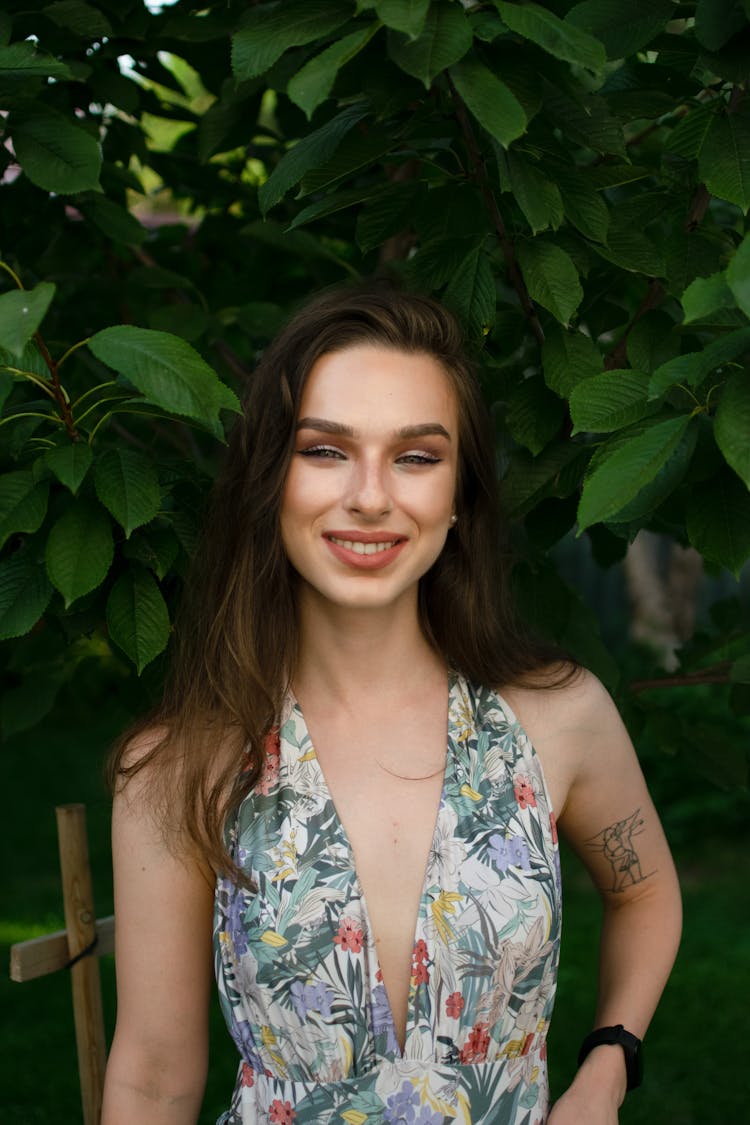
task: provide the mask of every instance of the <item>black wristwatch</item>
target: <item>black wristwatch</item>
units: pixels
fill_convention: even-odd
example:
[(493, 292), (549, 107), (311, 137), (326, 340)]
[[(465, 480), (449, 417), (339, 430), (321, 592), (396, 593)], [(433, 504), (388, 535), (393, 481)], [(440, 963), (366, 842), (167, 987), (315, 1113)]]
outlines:
[(598, 1028), (587, 1035), (581, 1046), (578, 1057), (578, 1063), (579, 1067), (594, 1048), (602, 1044), (618, 1044), (622, 1047), (625, 1058), (627, 1082), (627, 1090), (633, 1090), (641, 1084), (643, 1076), (643, 1067), (642, 1044), (641, 1040), (633, 1034), (627, 1031), (621, 1023), (615, 1026)]

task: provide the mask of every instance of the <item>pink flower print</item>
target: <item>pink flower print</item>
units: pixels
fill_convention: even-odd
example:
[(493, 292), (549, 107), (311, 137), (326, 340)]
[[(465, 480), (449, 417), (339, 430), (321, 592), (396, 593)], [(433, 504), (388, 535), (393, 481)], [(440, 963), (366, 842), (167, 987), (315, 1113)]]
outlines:
[(278, 779), (280, 759), (280, 736), (278, 728), (268, 732), (265, 740), (263, 764), (261, 774), (256, 784), (256, 791), (265, 796), (269, 794), (276, 784)]
[(421, 961), (415, 961), (412, 967), (412, 980), (415, 986), (419, 986), (421, 984), (427, 984), (429, 981), (429, 973), (426, 965)]
[(527, 777), (518, 774), (514, 782), (514, 791), (517, 802), (521, 809), (525, 809), (528, 807), (536, 807), (536, 801), (533, 789)]
[(449, 1018), (459, 1018), (465, 1002), (460, 992), (455, 991), (446, 998), (446, 1013)]
[(419, 939), (415, 944), (413, 952), (413, 960), (416, 962), (424, 962), (428, 956), (428, 951), (426, 943), (423, 939)]
[(275, 1125), (292, 1125), (296, 1114), (289, 1101), (283, 1102), (276, 1098), (271, 1104), (270, 1108), (269, 1119)]
[(243, 1061), (242, 1070), (242, 1075), (241, 1084), (245, 1087), (252, 1087), (254, 1084), (254, 1068), (249, 1064)]
[(553, 813), (550, 811), (550, 822), (551, 836), (553, 845), (557, 845), (558, 841), (558, 834), (557, 830), (556, 821)]
[(477, 1023), (472, 1029), (465, 1045), (460, 1049), (460, 1063), (481, 1063), (485, 1062), (490, 1043), (490, 1039), (487, 1023)]
[(338, 944), (342, 952), (349, 952), (353, 954), (361, 953), (364, 934), (361, 929), (357, 929), (355, 921), (350, 918), (346, 917), (341, 920), (338, 933), (334, 936), (334, 943)]

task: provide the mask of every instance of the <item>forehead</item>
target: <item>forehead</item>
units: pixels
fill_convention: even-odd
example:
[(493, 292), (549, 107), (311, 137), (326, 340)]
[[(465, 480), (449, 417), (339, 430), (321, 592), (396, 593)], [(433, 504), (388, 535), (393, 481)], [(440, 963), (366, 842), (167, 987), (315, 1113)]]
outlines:
[(450, 379), (440, 362), (427, 353), (410, 353), (380, 346), (361, 344), (323, 355), (313, 365), (306, 380), (300, 404), (299, 416), (316, 416), (344, 422), (358, 428), (371, 428), (379, 424), (391, 429), (427, 422), (440, 422), (452, 431), (457, 425), (457, 400)]

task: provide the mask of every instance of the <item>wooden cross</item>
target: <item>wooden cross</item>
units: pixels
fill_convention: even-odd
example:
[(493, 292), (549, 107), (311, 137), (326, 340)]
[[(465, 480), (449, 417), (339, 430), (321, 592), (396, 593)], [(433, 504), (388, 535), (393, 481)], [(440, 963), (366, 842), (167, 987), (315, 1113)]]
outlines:
[(86, 829), (85, 808), (84, 804), (70, 804), (56, 807), (57, 823), (66, 929), (12, 945), (10, 953), (10, 974), (12, 981), (23, 982), (66, 968), (70, 969), (84, 1125), (99, 1125), (106, 1059), (106, 1047), (98, 956), (114, 953), (114, 915), (97, 921), (95, 914)]

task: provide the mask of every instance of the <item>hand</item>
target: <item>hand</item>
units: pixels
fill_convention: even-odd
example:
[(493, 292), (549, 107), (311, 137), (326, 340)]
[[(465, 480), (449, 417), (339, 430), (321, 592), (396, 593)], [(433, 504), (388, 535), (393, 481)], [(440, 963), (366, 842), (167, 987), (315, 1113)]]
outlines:
[(547, 1125), (618, 1125), (618, 1107), (608, 1098), (592, 1098), (590, 1090), (585, 1092), (574, 1084), (555, 1102), (547, 1119)]

